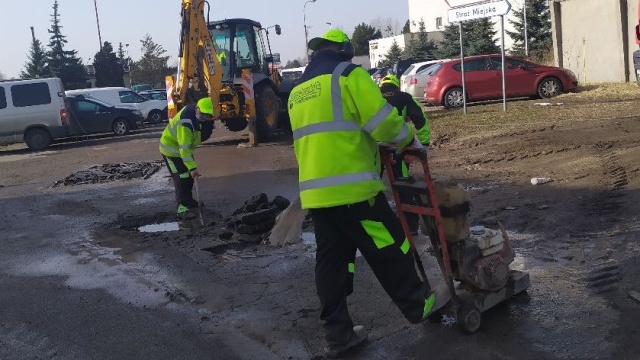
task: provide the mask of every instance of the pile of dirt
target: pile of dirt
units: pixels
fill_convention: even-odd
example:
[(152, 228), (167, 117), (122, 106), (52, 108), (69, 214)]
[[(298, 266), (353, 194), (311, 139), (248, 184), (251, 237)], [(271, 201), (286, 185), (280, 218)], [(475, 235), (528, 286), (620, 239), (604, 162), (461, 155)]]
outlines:
[(261, 193), (248, 200), (239, 208), (234, 211), (231, 216), (226, 219), (225, 222), (227, 229), (242, 235), (254, 235), (256, 243), (262, 241), (264, 235), (270, 231), (274, 226), (276, 217), (291, 204), (289, 200), (281, 196), (275, 196), (271, 202), (265, 193)]
[(55, 182), (52, 187), (88, 184), (104, 183), (108, 182), (125, 180), (140, 179), (147, 179), (162, 168), (162, 161), (153, 161), (151, 162), (140, 162), (130, 163), (110, 164), (94, 165), (87, 169), (72, 174), (61, 180)]

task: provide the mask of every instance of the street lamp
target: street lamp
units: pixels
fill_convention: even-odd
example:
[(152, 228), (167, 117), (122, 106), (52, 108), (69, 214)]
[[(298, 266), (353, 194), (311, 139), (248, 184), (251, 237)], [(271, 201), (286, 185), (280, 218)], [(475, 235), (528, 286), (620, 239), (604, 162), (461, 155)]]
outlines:
[(326, 24), (330, 27), (328, 28), (333, 29), (332, 23), (330, 22), (326, 22)]
[(102, 50), (102, 44), (100, 28), (98, 13), (97, 2), (97, 0), (94, 0), (94, 4), (96, 20), (98, 33), (99, 41), (100, 45), (99, 49)]
[(309, 55), (307, 47), (308, 43), (308, 28), (306, 24), (306, 7), (308, 3), (313, 3), (317, 1), (318, 0), (307, 0), (304, 5), (303, 8), (303, 22), (305, 37), (305, 47), (306, 61), (308, 64), (309, 60)]

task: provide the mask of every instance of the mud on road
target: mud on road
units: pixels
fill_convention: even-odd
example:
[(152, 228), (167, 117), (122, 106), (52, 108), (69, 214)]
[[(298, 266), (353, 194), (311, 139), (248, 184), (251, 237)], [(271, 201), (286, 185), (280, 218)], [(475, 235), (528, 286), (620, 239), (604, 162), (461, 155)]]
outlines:
[[(466, 187), (472, 203), (472, 223), (495, 227), (498, 221), (505, 225), (518, 255), (511, 268), (530, 272), (532, 285), (527, 292), (484, 314), (481, 331), (471, 337), (443, 324), (409, 325), (388, 298), (361, 257), (357, 258), (355, 291), (349, 300), (353, 318), (370, 330), (370, 344), (350, 356), (358, 359), (457, 358), (492, 359), (635, 359), (640, 348), (637, 342), (640, 305), (631, 295), (640, 291), (640, 211), (640, 121), (635, 98), (611, 102), (596, 96), (587, 102), (582, 95), (562, 98), (563, 105), (543, 107), (532, 101), (511, 102), (506, 116), (496, 104), (472, 106), (466, 118), (456, 111), (429, 108), (433, 137), (429, 163), (434, 174), (455, 178)], [(94, 165), (157, 161), (157, 129), (151, 128), (124, 140), (99, 139), (75, 144), (61, 144), (37, 155), (18, 149), (5, 150), (0, 156), (2, 216), (12, 220), (5, 226), (0, 279), (61, 276), (68, 291), (81, 292), (99, 288), (107, 294), (102, 301), (124, 304), (134, 312), (159, 311), (181, 316), (159, 337), (176, 338), (193, 348), (185, 358), (317, 358), (322, 354), (323, 340), (318, 319), (319, 306), (313, 281), (313, 233), (303, 233), (304, 242), (278, 248), (226, 234), (229, 215), (258, 192), (291, 198), (295, 195), (297, 172), (290, 139), (286, 135), (253, 149), (237, 149), (244, 136), (220, 130), (196, 152), (203, 174), (200, 185), (201, 197), (206, 204), (206, 225), (169, 233), (139, 233), (136, 228), (149, 223), (172, 221), (173, 193), (165, 168), (145, 179), (133, 179), (100, 184), (50, 187), (53, 183)], [(58, 358), (74, 358), (65, 346), (71, 333), (42, 330), (54, 326), (50, 320), (30, 321), (15, 308), (0, 320), (0, 340), (25, 354), (49, 354), (54, 347)], [(435, 260), (428, 255), (426, 238), (419, 244), (431, 278), (440, 279)], [(15, 340), (21, 332), (39, 340), (40, 346)], [(114, 341), (122, 356), (141, 355)], [(548, 177), (553, 181), (532, 186), (533, 177)], [(84, 358), (109, 359), (109, 353), (96, 353)], [(108, 334), (118, 333), (117, 324), (102, 330)], [(127, 337), (114, 336), (119, 341), (128, 343)], [(0, 302), (12, 304), (5, 294)], [(87, 338), (87, 346), (98, 340)], [(151, 344), (141, 341), (145, 350)]]

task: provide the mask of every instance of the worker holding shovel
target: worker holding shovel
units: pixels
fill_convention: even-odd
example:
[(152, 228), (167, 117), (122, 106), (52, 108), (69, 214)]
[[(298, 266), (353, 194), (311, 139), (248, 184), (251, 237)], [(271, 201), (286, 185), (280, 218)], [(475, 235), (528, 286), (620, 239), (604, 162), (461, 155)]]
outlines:
[(396, 215), (389, 206), (384, 192), (385, 186), (380, 177), (381, 164), (378, 143), (388, 143), (400, 147), (422, 147), (414, 136), (414, 131), (398, 113), (397, 109), (387, 103), (365, 70), (350, 63), (355, 49), (344, 31), (333, 29), (321, 37), (312, 39), (307, 46), (314, 52), (310, 63), (289, 96), (288, 107), (293, 133), (295, 154), (299, 165), (300, 200), (302, 209), (309, 209), (314, 225), (317, 249), (315, 270), (317, 291), (321, 304), (321, 318), (328, 346), (327, 353), (328, 357), (337, 357), (367, 340), (367, 334), (362, 326), (354, 326), (347, 307), (346, 297), (350, 294), (353, 280), (355, 251), (359, 249), (385, 290), (410, 322), (419, 323), (447, 301), (446, 294), (434, 293), (426, 282), (421, 281), (416, 270), (410, 244)]
[(187, 220), (193, 219), (197, 216), (194, 210), (200, 208), (201, 204), (193, 198), (192, 191), (195, 179), (200, 176), (194, 157), (195, 148), (203, 141), (207, 140), (211, 136), (214, 126), (214, 110), (213, 103), (210, 97), (206, 97), (199, 100), (196, 105), (187, 105), (171, 119), (162, 134), (159, 148), (169, 170), (174, 184), (178, 219)]

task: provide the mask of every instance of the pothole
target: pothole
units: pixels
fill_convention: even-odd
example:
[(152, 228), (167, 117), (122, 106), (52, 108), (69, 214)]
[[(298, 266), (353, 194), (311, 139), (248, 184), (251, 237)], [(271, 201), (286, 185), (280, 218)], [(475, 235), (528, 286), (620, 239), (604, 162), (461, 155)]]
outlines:
[(149, 162), (138, 162), (130, 163), (108, 164), (95, 165), (72, 174), (61, 180), (56, 181), (52, 186), (53, 187), (87, 184), (94, 184), (111, 182), (116, 181), (124, 181), (138, 179), (147, 179), (160, 170), (163, 165), (162, 161), (153, 161)]

